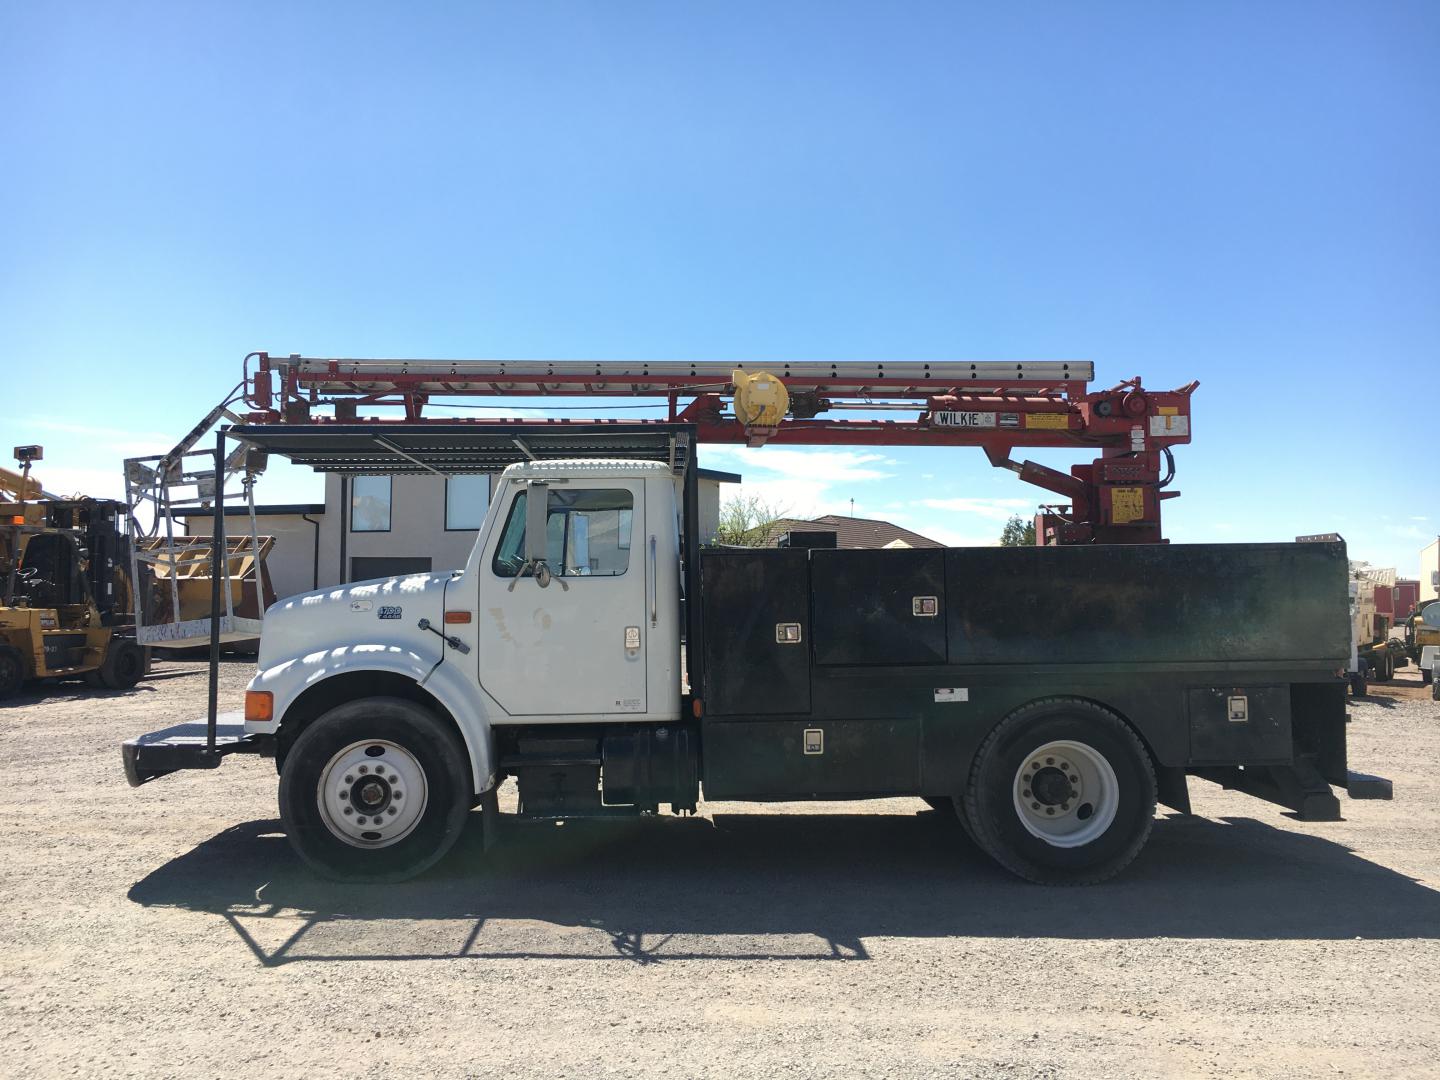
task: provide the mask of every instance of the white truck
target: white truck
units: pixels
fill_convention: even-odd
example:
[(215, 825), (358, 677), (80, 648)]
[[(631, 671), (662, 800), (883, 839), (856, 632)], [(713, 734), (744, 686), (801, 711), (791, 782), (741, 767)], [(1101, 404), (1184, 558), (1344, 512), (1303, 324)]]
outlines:
[(398, 880), (422, 872), (444, 856), (479, 805), (482, 819), (496, 820), (498, 784), (516, 779), (521, 817), (560, 818), (695, 811), (703, 789), (707, 799), (764, 801), (918, 796), (956, 815), (975, 842), (1010, 871), (1045, 884), (1101, 881), (1128, 864), (1148, 838), (1157, 800), (1188, 813), (1187, 776), (1200, 776), (1290, 807), (1309, 820), (1338, 819), (1337, 784), (1356, 797), (1388, 797), (1389, 783), (1347, 772), (1343, 673), (1350, 647), (1343, 543), (876, 550), (699, 550), (694, 471), (651, 462), (574, 460), (523, 463), (505, 469), (464, 569), (339, 586), (286, 599), (268, 611), (243, 717), (221, 717), (132, 739), (122, 748), (125, 773), (133, 786), (182, 768), (214, 768), (230, 753), (273, 755), (279, 772), (279, 810), (291, 845), (315, 871), (342, 880)]

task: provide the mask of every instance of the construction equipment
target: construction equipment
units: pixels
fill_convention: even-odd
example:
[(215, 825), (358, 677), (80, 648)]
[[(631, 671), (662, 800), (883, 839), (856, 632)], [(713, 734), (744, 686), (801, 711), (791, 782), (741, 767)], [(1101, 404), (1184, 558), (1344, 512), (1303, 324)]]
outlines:
[[(1044, 507), (1036, 517), (1037, 544), (1162, 543), (1161, 503), (1180, 494), (1167, 488), (1174, 478), (1172, 447), (1190, 442), (1190, 398), (1198, 382), (1162, 393), (1145, 388), (1137, 377), (1103, 390), (1088, 389), (1094, 365), (1087, 362), (778, 363), (774, 364), (485, 361), (276, 358), (262, 352), (247, 355), (243, 394), (249, 424), (346, 425), (365, 420), (382, 455), (387, 424), (424, 424), (433, 398), (620, 397), (652, 399), (666, 409), (666, 419), (624, 423), (694, 425), (697, 441), (748, 445), (979, 446), (993, 464), (1069, 500), (1065, 505)], [(1100, 454), (1066, 473), (1010, 456), (1017, 447), (1067, 448)], [(571, 420), (504, 421), (509, 431), (558, 432)], [(384, 420), (361, 416), (360, 409), (402, 409), (404, 419)], [(844, 412), (911, 414), (898, 420), (845, 418)], [(478, 429), (500, 421), (472, 420)]]
[(117, 501), (79, 497), (64, 499), (45, 491), (30, 471), (32, 463), (43, 458), (42, 446), (15, 447), (22, 471), (0, 470), (0, 510), (4, 524), (0, 531), (0, 579), (4, 582), (0, 604), (0, 699), (14, 695), (29, 680), (80, 676), (92, 685), (121, 689), (133, 686), (146, 671), (146, 656), (133, 637), (133, 593), (125, 571), (125, 538), (121, 525), (123, 505)]
[[(1415, 612), (1409, 622), (1410, 634), (1407, 650), (1419, 669), (1424, 684), (1436, 684), (1435, 676), (1440, 658), (1440, 601), (1432, 601), (1425, 604), (1417, 604)], [(1440, 683), (1435, 693), (1440, 697)]]

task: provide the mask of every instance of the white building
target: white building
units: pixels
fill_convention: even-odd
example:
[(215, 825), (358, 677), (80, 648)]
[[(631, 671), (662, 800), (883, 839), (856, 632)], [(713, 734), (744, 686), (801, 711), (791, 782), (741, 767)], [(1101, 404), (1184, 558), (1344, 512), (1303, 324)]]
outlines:
[(1420, 557), (1420, 598), (1422, 602), (1440, 599), (1440, 536), (1437, 539), (1422, 550)]
[[(410, 474), (353, 476), (326, 473), (325, 503), (256, 506), (258, 533), (276, 538), (267, 564), (277, 598), (344, 583), (400, 574), (463, 567), (489, 503), (493, 474), (444, 476)], [(702, 540), (712, 539), (718, 526), (721, 483), (740, 483), (740, 475), (701, 468), (697, 475)], [(249, 535), (248, 510), (243, 506), (226, 506), (227, 534)], [(210, 535), (213, 522), (208, 512), (185, 518), (185, 531), (191, 535)]]

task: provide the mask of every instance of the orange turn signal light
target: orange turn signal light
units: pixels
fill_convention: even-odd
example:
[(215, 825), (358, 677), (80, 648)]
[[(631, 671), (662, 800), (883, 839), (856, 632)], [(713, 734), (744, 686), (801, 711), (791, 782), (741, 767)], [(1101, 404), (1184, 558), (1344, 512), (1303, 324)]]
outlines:
[(248, 722), (267, 722), (273, 720), (273, 693), (269, 691), (256, 691), (252, 690), (245, 693), (244, 719)]
[(14, 515), (11, 519), (10, 524), (17, 526), (22, 526), (26, 523), (24, 515)]
[(444, 622), (447, 624), (469, 624), (472, 619), (472, 612), (468, 610), (447, 610), (444, 614)]

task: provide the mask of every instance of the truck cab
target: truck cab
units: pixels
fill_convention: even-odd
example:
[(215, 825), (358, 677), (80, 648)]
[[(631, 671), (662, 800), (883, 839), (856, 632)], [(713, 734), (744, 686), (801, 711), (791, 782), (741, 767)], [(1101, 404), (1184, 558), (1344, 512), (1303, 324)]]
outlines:
[[(282, 810), (318, 801), (318, 830), (301, 823), (293, 835), (314, 838), (300, 853), (325, 872), (342, 872), (358, 858), (347, 850), (328, 853), (333, 840), (357, 842), (360, 851), (414, 869), (407, 840), (423, 815), (388, 797), (361, 815), (365, 794), (390, 790), (374, 776), (424, 775), (423, 755), (401, 745), (416, 729), (425, 731), (446, 784), (464, 793), (463, 809), (493, 789), (502, 773), (516, 775), (529, 810), (561, 816), (600, 809), (599, 788), (572, 770), (599, 773), (597, 758), (606, 744), (593, 733), (612, 727), (629, 739), (637, 731), (668, 730), (682, 714), (679, 479), (663, 464), (622, 461), (556, 461), (514, 465), (504, 470), (466, 566), (452, 571), (365, 582), (291, 597), (266, 611), (256, 673), (248, 689), (245, 736), (275, 739), (282, 777)], [(369, 786), (323, 784), (312, 772), (334, 773), (336, 761), (367, 752), (338, 745), (322, 763), (315, 746), (331, 744), (321, 717), (381, 701), (391, 738), (374, 743), (374, 761), (357, 763)], [(611, 773), (621, 740), (610, 739)], [(301, 794), (318, 784), (318, 797)], [(678, 799), (693, 807), (693, 794)]]

